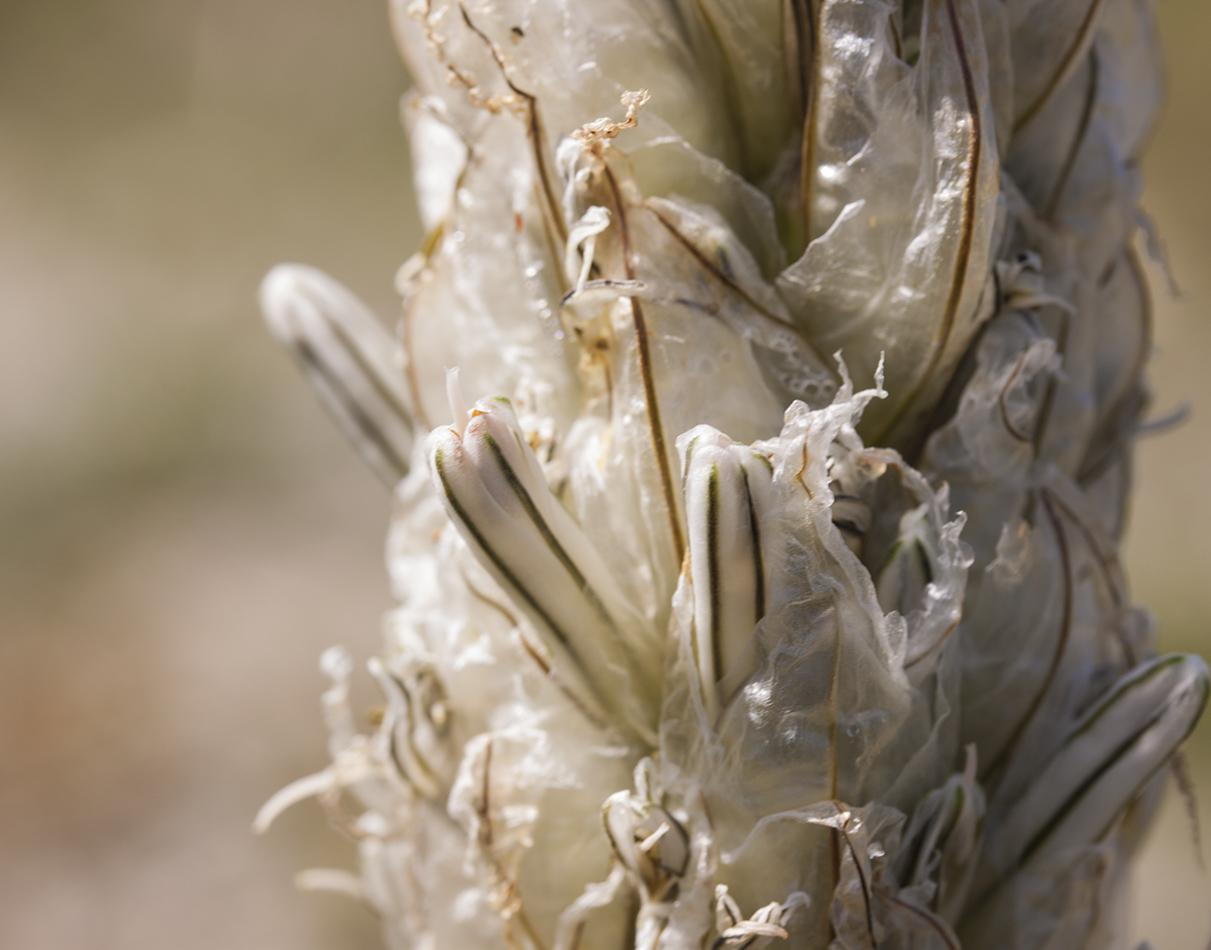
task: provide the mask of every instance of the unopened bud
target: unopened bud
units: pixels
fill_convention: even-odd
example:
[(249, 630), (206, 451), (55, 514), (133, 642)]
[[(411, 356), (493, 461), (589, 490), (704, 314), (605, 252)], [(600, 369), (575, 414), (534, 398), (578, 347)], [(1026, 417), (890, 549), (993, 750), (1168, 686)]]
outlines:
[(1206, 664), (1199, 657), (1173, 654), (1154, 659), (1123, 677), (1070, 731), (1055, 755), (988, 838), (977, 885), (977, 894), (1020, 865), (1041, 863), (1067, 850), (1098, 842), (1141, 789), (1170, 759), (1196, 723), (1206, 703), (1211, 685)]
[(577, 694), (578, 701), (595, 716), (610, 721), (604, 710), (616, 710), (640, 734), (651, 735), (659, 697), (653, 681), (659, 672), (655, 639), (618, 586), (598, 552), (550, 490), (539, 463), (520, 428), (506, 399), (481, 399), (460, 428), (439, 428), (431, 434), (427, 447), (434, 480), (449, 514), (473, 552), (529, 619), (550, 652), (562, 681)]
[(408, 473), (415, 432), (402, 373), (393, 360), (395, 341), (359, 299), (330, 277), (315, 269), (289, 263), (273, 268), (261, 283), (260, 298), (265, 319), (274, 336), (291, 352), (348, 439), (387, 485), (393, 486)]
[(719, 705), (727, 701), (718, 684), (726, 677), (730, 683), (741, 683), (751, 671), (736, 669), (744, 663), (754, 628), (767, 611), (769, 580), (765, 551), (769, 538), (763, 538), (763, 516), (771, 507), (772, 469), (768, 460), (748, 446), (737, 444), (709, 426), (698, 426), (683, 437), (685, 503), (689, 532), (689, 560), (694, 602), (694, 651), (707, 710), (717, 713)]

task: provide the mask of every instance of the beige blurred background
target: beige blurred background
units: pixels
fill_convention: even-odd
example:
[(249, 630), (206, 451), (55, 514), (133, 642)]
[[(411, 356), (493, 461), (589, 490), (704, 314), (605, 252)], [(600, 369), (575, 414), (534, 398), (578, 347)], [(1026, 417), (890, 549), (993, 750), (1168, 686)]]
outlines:
[[(316, 660), (324, 646), (344, 642), (360, 660), (374, 652), (388, 598), (381, 558), (388, 498), (342, 442), (262, 328), (254, 301), (259, 276), (277, 260), (302, 260), (334, 272), (389, 318), (396, 308), (391, 276), (417, 241), (406, 146), (395, 116), (406, 78), (389, 44), (383, 0), (0, 0), (0, 947), (16, 950), (156, 950), (378, 947), (376, 923), (344, 898), (294, 892), (292, 873), (310, 865), (350, 865), (353, 851), (309, 804), (291, 811), (262, 839), (248, 832), (256, 807), (283, 783), (325, 764)], [(1138, 597), (1159, 614), (1164, 647), (1211, 651), (1211, 373), (1211, 266), (1211, 60), (1205, 54), (1211, 9), (1195, 0), (1162, 0), (1159, 10), (1171, 68), (1170, 101), (1150, 158), (1147, 203), (1167, 241), (1184, 300), (1160, 300), (1153, 377), (1160, 411), (1190, 399), (1195, 414), (1181, 432), (1143, 444), (1128, 559)], [(1211, 883), (1197, 867), (1180, 801), (1172, 795), (1138, 872), (1137, 927), (1160, 950), (1202, 950), (1211, 929)], [(1211, 725), (1191, 742), (1192, 769), (1211, 802)]]

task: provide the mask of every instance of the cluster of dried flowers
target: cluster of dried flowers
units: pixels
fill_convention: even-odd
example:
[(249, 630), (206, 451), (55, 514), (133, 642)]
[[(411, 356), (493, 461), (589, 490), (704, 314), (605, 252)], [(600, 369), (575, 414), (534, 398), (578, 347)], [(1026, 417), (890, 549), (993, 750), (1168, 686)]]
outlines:
[(331, 278), (297, 265), (275, 269), (262, 288), (266, 313), (363, 455), (396, 491), (388, 564), (398, 600), (382, 657), (369, 664), (386, 706), (367, 735), (349, 710), (347, 654), (325, 655), (332, 766), (283, 790), (262, 812), (261, 826), (292, 801), (317, 794), (361, 844), (361, 874), (311, 871), (305, 882), (351, 890), (381, 914), (391, 945), (429, 950), (739, 950), (763, 942), (790, 948), (1096, 948), (1121, 938), (1124, 868), (1156, 803), (1166, 766), (1205, 706), (1209, 673), (1197, 657), (1153, 655), (1147, 616), (1132, 606), (1117, 559), (1149, 342), (1147, 295), (1135, 257), (1139, 152), (1158, 103), (1158, 63), (1148, 0), (395, 0), (394, 26), (417, 87), (405, 103), (426, 242), (399, 273), (404, 315), (395, 337)]

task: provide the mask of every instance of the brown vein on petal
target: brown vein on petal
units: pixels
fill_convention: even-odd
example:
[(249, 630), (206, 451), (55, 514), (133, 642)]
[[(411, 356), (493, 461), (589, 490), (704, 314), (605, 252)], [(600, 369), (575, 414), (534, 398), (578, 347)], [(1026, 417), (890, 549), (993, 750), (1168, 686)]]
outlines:
[[(1032, 442), (1036, 459), (1041, 453), (1055, 398), (1058, 388), (1058, 376), (1053, 372), (1047, 382)], [(1059, 315), (1060, 325), (1055, 339), (1057, 355), (1061, 358), (1061, 370), (1066, 360), (1071, 322), (1071, 316), (1067, 310), (1061, 310)]]
[[(1114, 450), (1122, 443), (1112, 438), (1114, 426), (1133, 401), (1140, 398), (1139, 385), (1152, 344), (1154, 315), (1143, 272), (1137, 253), (1129, 245), (1124, 248), (1124, 257), (1141, 302), (1141, 324), (1138, 344), (1133, 355), (1132, 368), (1128, 376), (1129, 384), (1126, 389), (1103, 415), (1090, 438), (1086, 454), (1075, 478), (1083, 487), (1100, 475), (1109, 465), (1115, 456)], [(1108, 445), (1098, 455), (1089, 455), (1098, 445)]]
[(800, 148), (800, 194), (804, 230), (802, 240), (805, 246), (813, 239), (813, 197), (815, 178), (816, 124), (820, 82), (818, 48), (822, 7), (827, 0), (791, 0), (800, 60), (800, 87), (804, 102), (803, 129)]
[(932, 927), (950, 950), (961, 950), (960, 945), (951, 932), (949, 927), (936, 915), (925, 909), (903, 900), (892, 894), (884, 894), (884, 898), (890, 902), (922, 919)]
[(480, 794), (478, 809), (480, 820), (480, 834), (481, 842), (485, 850), (491, 850), (493, 843), (493, 832), (491, 816), (490, 794), (491, 790), (490, 772), (493, 749), (493, 738), (489, 733), (485, 746)]
[[(674, 483), (671, 472), (652, 370), (648, 332), (640, 300), (635, 297), (628, 297), (635, 329), (640, 373), (644, 389), (647, 416), (677, 562), (683, 559), (685, 547), (676, 507)], [(603, 165), (603, 171), (616, 207), (625, 269), (628, 281), (636, 279), (627, 213), (617, 181), (608, 165)]]
[(664, 229), (689, 253), (708, 274), (726, 287), (726, 289), (741, 299), (743, 303), (763, 316), (788, 328), (794, 328), (792, 323), (777, 316), (755, 300), (730, 278), (667, 218), (654, 207), (643, 205), (644, 209), (653, 214)]
[(1073, 581), (1071, 561), (1067, 538), (1059, 518), (1054, 509), (1051, 494), (1044, 489), (1039, 491), (1039, 500), (1053, 531), (1060, 554), (1064, 587), (1062, 621), (1055, 649), (1043, 680), (1025, 713), (1018, 722), (1003, 747), (987, 768), (985, 775), (991, 776), (1010, 759), (1027, 727), (1039, 709), (1056, 676), (1070, 636), (1073, 619)]
[(904, 54), (903, 41), (900, 26), (896, 19), (894, 11), (888, 15), (888, 23), (893, 42), (893, 47), (896, 57), (903, 62)]
[(590, 724), (604, 731), (609, 728), (609, 724), (591, 711), (563, 680), (552, 666), (534, 647), (523, 632), (518, 632), (518, 640), (523, 650), (535, 663), (543, 674), (556, 688), (585, 718)]
[(406, 297), (403, 303), (400, 327), (401, 341), (403, 353), (403, 370), (408, 387), (409, 393), (415, 407), (416, 418), (423, 430), (433, 429), (433, 425), (425, 410), (415, 361), (413, 357), (412, 338), (415, 319), (416, 292)]
[(712, 465), (708, 481), (707, 504), (707, 548), (709, 599), (711, 612), (710, 629), (713, 669), (712, 678), (717, 682), (722, 678), (724, 671), (720, 639), (721, 639), (719, 556), (717, 548), (718, 540), (718, 465)]
[(828, 737), (830, 780), (830, 798), (835, 800), (838, 796), (837, 730), (838, 724), (838, 685), (841, 660), (841, 651), (842, 641), (840, 620), (836, 610), (836, 605), (834, 600), (834, 643), (827, 704), (829, 712), (828, 729)]
[(509, 75), (504, 55), (496, 45), (472, 20), (464, 4), (460, 3), (459, 8), (463, 19), (468, 28), (484, 42), (501, 73), (503, 80), (512, 92), (524, 101), (526, 127), (527, 135), (530, 141), (536, 168), (548, 212), (560, 237), (560, 244), (566, 242), (567, 234), (560, 203), (553, 190), (548, 172), (545, 151), (545, 136), (535, 96), (517, 86)]
[(959, 226), (960, 234), (949, 291), (938, 334), (929, 360), (910, 392), (876, 438), (871, 440), (872, 444), (881, 444), (918, 399), (939, 368), (954, 328), (971, 257), (974, 236), (980, 160), (983, 142), (979, 100), (954, 0), (945, 0), (948, 24), (962, 78), (970, 127), (967, 161), (968, 172), (964, 190)]
[(519, 620), (505, 605), (499, 602), (478, 588), (471, 580), (464, 569), (460, 567), (459, 573), (468, 590), (473, 597), (495, 610), (502, 615), (511, 628), (519, 627)]
[(1079, 58), (1093, 38), (1093, 29), (1105, 0), (1092, 0), (1071, 45), (1061, 60), (1060, 65), (1040, 94), (1022, 113), (1016, 121), (1013, 128), (1014, 135), (1037, 115), (1078, 64)]
[(1092, 50), (1089, 57), (1090, 67), (1090, 76), (1080, 120), (1072, 143), (1045, 207), (1044, 216), (1054, 220), (1063, 191), (1075, 166), (1076, 159), (1087, 134), (1097, 99), (1100, 65), (1096, 50)]
[(500, 613), (513, 628), (517, 629), (517, 637), (524, 653), (532, 659), (544, 676), (549, 679), (555, 686), (585, 717), (590, 723), (605, 730), (609, 725), (595, 715), (567, 685), (544, 657), (538, 651), (520, 628), (520, 621), (505, 606), (476, 587), (464, 570), (459, 571), (469, 592), (478, 600)]
[(791, 321), (782, 318), (770, 311), (753, 298), (741, 287), (729, 277), (668, 219), (656, 209), (649, 206), (644, 206), (668, 232), (699, 264), (705, 271), (748, 307), (763, 317), (794, 333), (818, 362), (821, 367), (829, 365), (812, 342), (800, 334)]
[(961, 621), (961, 617), (955, 619), (947, 629), (938, 637), (936, 641), (925, 650), (915, 657), (907, 658), (904, 664), (904, 669), (907, 670), (912, 668), (925, 659), (939, 651), (957, 629)]
[[(548, 255), (553, 265), (549, 270), (554, 276), (562, 299), (570, 290), (563, 268), (559, 264), (561, 257), (560, 245), (558, 236), (552, 232), (551, 221), (551, 215), (546, 213), (539, 213), (539, 220)], [(534, 185), (535, 199), (541, 210), (544, 198), (543, 192), (544, 188), (536, 181)], [(561, 310), (560, 315), (560, 324), (566, 324)]]
[(1029, 434), (1021, 432), (1011, 420), (1006, 403), (1006, 397), (1015, 380), (1019, 376), (1029, 352), (1027, 351), (1022, 354), (1016, 362), (1009, 378), (1001, 389), (998, 398), (998, 404), (1002, 423), (1010, 435), (1017, 440), (1024, 443), (1030, 443), (1032, 438)]
[[(837, 800), (836, 734), (837, 718), (835, 701), (840, 649), (840, 632), (839, 623), (834, 621), (835, 634), (833, 662), (829, 693), (830, 718), (828, 740), (830, 760), (830, 797), (835, 808), (842, 810)], [(839, 846), (840, 830), (834, 826), (828, 826), (830, 831), (829, 839), (830, 847), (829, 851), (830, 885), (828, 891), (831, 900), (840, 881), (841, 865), (841, 858)], [(829, 945), (837, 933), (830, 914), (828, 919)]]
[[(829, 828), (830, 885), (828, 891), (830, 902), (840, 881), (840, 865), (841, 859), (839, 843), (840, 835), (839, 829)], [(828, 945), (832, 946), (837, 933), (830, 914), (827, 919), (828, 927)]]
[[(869, 885), (850, 836), (843, 826), (838, 832), (845, 842), (857, 873), (864, 901), (865, 919), (871, 950), (877, 950), (877, 943), (874, 930), (872, 910), (872, 899)], [(840, 803), (834, 800), (833, 804), (837, 809), (839, 813), (846, 813)], [(848, 816), (844, 824), (848, 825)]]
[(1124, 573), (1116, 551), (1105, 549), (1095, 529), (1091, 528), (1080, 516), (1077, 511), (1056, 494), (1048, 492), (1048, 496), (1051, 500), (1077, 529), (1085, 541), (1105, 581), (1115, 608), (1121, 610), (1126, 606)]
[[(521, 899), (518, 895), (518, 884), (514, 881), (508, 882), (509, 892), (513, 900), (513, 904), (508, 910), (508, 920), (510, 924), (514, 918), (520, 925), (533, 950), (543, 950), (544, 946), (528, 917), (521, 903)], [(512, 938), (511, 933), (506, 936), (506, 943), (510, 946), (510, 950), (522, 950)], [(511, 932), (511, 926), (507, 929)]]
[(499, 885), (503, 893), (497, 909), (504, 923), (504, 940), (507, 946), (521, 950), (512, 933), (512, 925), (515, 920), (520, 926), (531, 947), (542, 950), (543, 945), (527, 916), (521, 900), (515, 875), (511, 875), (493, 851), (495, 843), (491, 812), (491, 765), (493, 756), (494, 738), (489, 732), (485, 745), (479, 796), (475, 804), (476, 813), (479, 820), (478, 842), (493, 885)]
[(809, 463), (809, 457), (807, 443), (805, 439), (802, 444), (802, 457), (800, 466), (793, 477), (793, 481), (798, 482), (807, 495), (809, 500), (814, 500), (814, 495), (806, 480), (803, 477)]

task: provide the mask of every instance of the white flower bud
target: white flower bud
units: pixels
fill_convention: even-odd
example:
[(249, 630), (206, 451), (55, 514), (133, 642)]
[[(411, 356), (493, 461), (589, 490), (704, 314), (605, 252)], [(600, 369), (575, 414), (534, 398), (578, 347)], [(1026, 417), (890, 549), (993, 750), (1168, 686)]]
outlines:
[(765, 519), (772, 503), (772, 463), (751, 447), (737, 444), (708, 426), (700, 426), (685, 434), (678, 442), (684, 458), (683, 486), (689, 538), (688, 560), (694, 600), (694, 654), (709, 715), (717, 715), (719, 706), (731, 697), (718, 695), (718, 683), (725, 678), (741, 684), (755, 668), (755, 658), (747, 649), (754, 628), (768, 610), (770, 578), (765, 559), (777, 553), (762, 532), (775, 530)]
[(270, 330), (299, 362), (315, 390), (357, 450), (386, 484), (392, 486), (407, 474), (415, 435), (404, 378), (394, 358), (396, 343), (360, 300), (338, 283), (320, 271), (299, 265), (279, 265), (267, 274), (261, 285), (261, 307)]
[(1124, 677), (1071, 729), (1052, 758), (1025, 793), (988, 833), (975, 891), (978, 896), (1019, 865), (1040, 865), (1056, 855), (1100, 841), (1129, 803), (1160, 768), (1166, 764), (1194, 726), (1205, 707), (1211, 686), (1207, 666), (1200, 658), (1184, 655), (1167, 655), (1148, 662)]
[(536, 628), (562, 676), (576, 684), (580, 701), (603, 720), (611, 719), (603, 710), (619, 712), (631, 730), (649, 736), (654, 726), (657, 697), (653, 682), (658, 670), (658, 645), (643, 619), (628, 603), (599, 555), (549, 489), (541, 468), (516, 421), (507, 400), (479, 400), (461, 430), (440, 427), (431, 434), (426, 445), (434, 482), (451, 517), (473, 552)]

